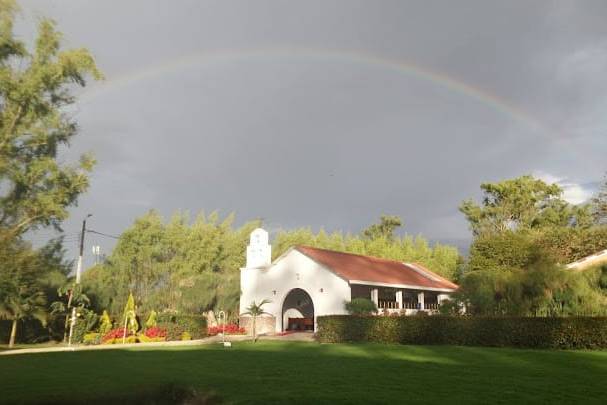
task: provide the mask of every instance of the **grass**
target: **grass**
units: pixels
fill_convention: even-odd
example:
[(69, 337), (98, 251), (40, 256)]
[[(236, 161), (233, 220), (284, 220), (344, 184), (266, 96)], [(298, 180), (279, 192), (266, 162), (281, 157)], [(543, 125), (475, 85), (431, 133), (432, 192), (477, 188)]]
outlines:
[(607, 392), (607, 351), (554, 351), (436, 346), (399, 346), (367, 344), (345, 344), (323, 345), (314, 343), (261, 341), (257, 343), (235, 343), (232, 348), (210, 345), (181, 347), (145, 348), (0, 356), (1, 403), (63, 402), (67, 400), (84, 402), (107, 395), (126, 392), (173, 383), (208, 393), (215, 393), (229, 403), (439, 403), (604, 403)]

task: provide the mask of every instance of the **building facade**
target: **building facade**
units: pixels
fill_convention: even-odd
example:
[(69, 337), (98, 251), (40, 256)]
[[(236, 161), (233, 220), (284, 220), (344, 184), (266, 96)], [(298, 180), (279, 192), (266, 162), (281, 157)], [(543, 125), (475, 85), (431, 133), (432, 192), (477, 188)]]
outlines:
[(359, 297), (370, 298), (382, 311), (412, 314), (420, 311), (429, 312), (437, 311), (439, 304), (459, 287), (420, 265), (303, 246), (292, 247), (272, 263), (268, 233), (260, 228), (252, 232), (247, 252), (246, 266), (241, 269), (241, 280), (240, 317), (241, 325), (248, 329), (252, 318), (246, 314), (248, 305), (266, 300), (270, 301), (262, 307), (266, 313), (256, 320), (258, 333), (278, 333), (290, 330), (316, 330), (317, 316), (346, 314), (345, 303)]

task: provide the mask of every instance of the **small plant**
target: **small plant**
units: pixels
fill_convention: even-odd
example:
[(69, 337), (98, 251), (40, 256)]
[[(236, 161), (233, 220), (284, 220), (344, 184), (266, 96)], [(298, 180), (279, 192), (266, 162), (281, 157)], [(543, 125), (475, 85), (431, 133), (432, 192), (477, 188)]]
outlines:
[(99, 329), (99, 333), (101, 336), (105, 335), (112, 330), (112, 322), (110, 317), (107, 311), (105, 309), (101, 315)]
[(153, 328), (157, 326), (157, 315), (156, 311), (152, 310), (151, 311), (147, 320), (145, 323), (146, 328)]
[(84, 335), (83, 340), (83, 344), (88, 345), (96, 345), (100, 343), (102, 335), (100, 333), (92, 332)]
[(257, 317), (265, 313), (263, 310), (263, 306), (271, 301), (265, 299), (257, 304), (253, 301), (247, 308), (247, 312), (243, 314), (252, 316), (252, 332), (253, 342), (256, 342), (257, 339), (256, 322)]
[(145, 331), (145, 336), (151, 338), (161, 338), (166, 339), (167, 335), (167, 331), (166, 329), (157, 326), (149, 328)]
[(354, 298), (349, 302), (345, 302), (345, 307), (346, 311), (352, 315), (368, 315), (377, 313), (378, 310), (376, 304), (372, 300), (365, 298)]
[(181, 340), (183, 341), (188, 340), (192, 340), (192, 337), (190, 333), (186, 331), (184, 331), (181, 336)]

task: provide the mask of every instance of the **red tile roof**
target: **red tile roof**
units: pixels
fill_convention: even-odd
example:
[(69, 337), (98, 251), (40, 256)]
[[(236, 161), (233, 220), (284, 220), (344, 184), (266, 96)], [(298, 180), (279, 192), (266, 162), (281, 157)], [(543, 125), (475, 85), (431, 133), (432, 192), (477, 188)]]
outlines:
[(422, 290), (426, 288), (456, 290), (458, 286), (418, 264), (398, 262), (398, 261), (316, 248), (305, 246), (296, 246), (295, 249), (320, 264), (324, 266), (349, 282), (363, 282), (398, 285), (405, 285), (413, 288), (418, 287)]

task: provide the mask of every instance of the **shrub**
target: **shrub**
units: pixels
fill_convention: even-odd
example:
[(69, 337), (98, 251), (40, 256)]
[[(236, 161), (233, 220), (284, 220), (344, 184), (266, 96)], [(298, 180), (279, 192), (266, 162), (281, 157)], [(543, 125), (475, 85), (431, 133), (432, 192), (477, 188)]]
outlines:
[(159, 338), (166, 339), (167, 335), (167, 330), (156, 326), (155, 327), (151, 327), (146, 330), (144, 336), (148, 337), (149, 338)]
[(152, 310), (151, 310), (148, 318), (145, 324), (146, 328), (152, 328), (157, 326), (157, 315), (156, 311)]
[(92, 332), (84, 335), (83, 339), (83, 343), (86, 345), (95, 345), (100, 343), (102, 335), (99, 333)]
[(189, 332), (185, 331), (184, 331), (181, 336), (181, 339), (179, 339), (183, 341), (188, 340), (192, 340), (192, 337)]
[(99, 332), (102, 336), (106, 334), (112, 330), (112, 322), (110, 317), (107, 311), (105, 309), (100, 317), (100, 321)]
[(206, 326), (206, 318), (199, 315), (187, 315), (166, 313), (164, 314), (159, 314), (157, 318), (157, 325), (167, 331), (167, 340), (181, 340), (182, 334), (187, 331), (193, 339), (199, 339), (206, 336), (207, 327)]
[(225, 332), (226, 335), (240, 335), (246, 333), (244, 328), (239, 326), (235, 324), (227, 324), (225, 325), (210, 327), (207, 330), (208, 336), (214, 336), (220, 333)]
[(137, 335), (137, 338), (140, 343), (158, 342), (162, 342), (166, 341), (166, 337), (149, 337), (144, 334), (139, 334), (141, 335)]
[(377, 313), (378, 310), (376, 304), (372, 300), (365, 298), (355, 298), (348, 302), (345, 303), (345, 308), (350, 314), (355, 315), (367, 315)]
[(318, 316), (318, 337), (321, 342), (354, 342), (361, 341), (408, 344), (428, 344), (483, 346), (497, 346), (562, 349), (586, 349), (607, 348), (607, 317), (469, 317), (443, 316), (409, 317), (341, 316)]
[[(120, 341), (123, 339), (125, 330), (122, 326), (121, 328), (117, 328), (112, 330), (103, 336), (102, 341), (102, 343), (106, 343), (111, 340), (121, 339), (120, 340)], [(127, 330), (127, 337), (131, 336), (131, 332)]]

